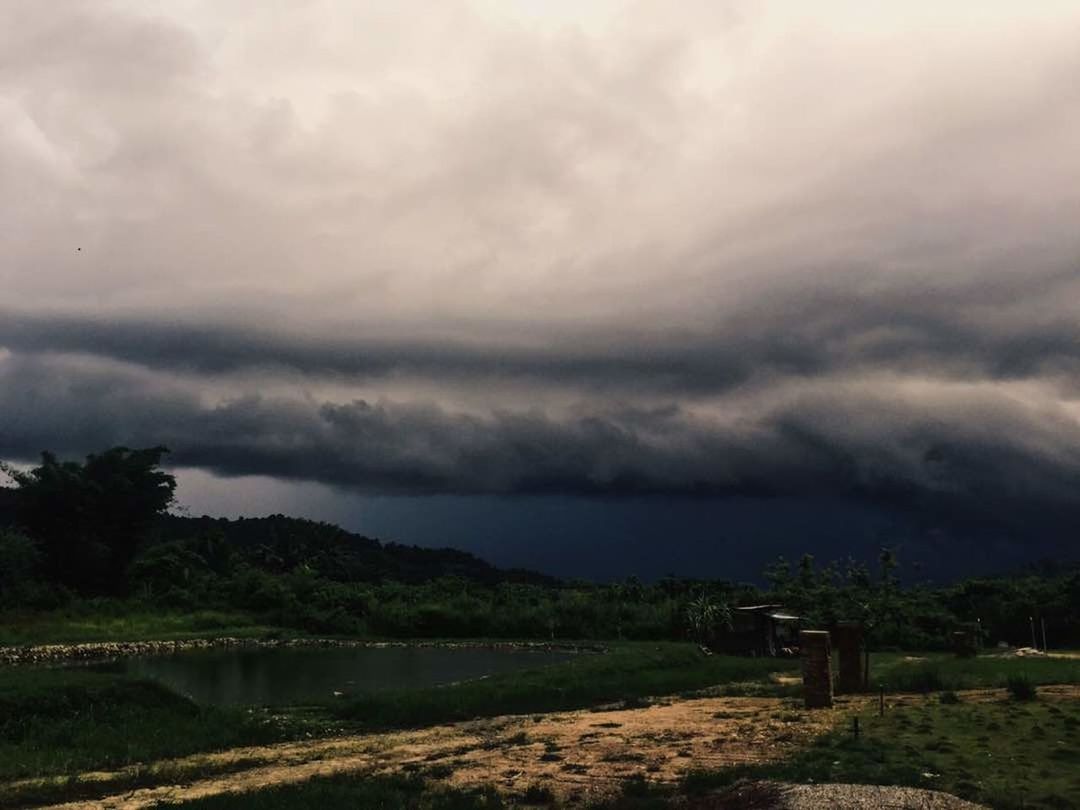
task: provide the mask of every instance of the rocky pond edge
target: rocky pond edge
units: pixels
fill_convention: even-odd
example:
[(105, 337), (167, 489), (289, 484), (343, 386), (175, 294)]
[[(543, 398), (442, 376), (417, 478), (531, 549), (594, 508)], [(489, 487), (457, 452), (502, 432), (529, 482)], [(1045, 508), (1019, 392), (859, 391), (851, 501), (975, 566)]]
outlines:
[(607, 652), (607, 647), (599, 644), (581, 644), (531, 641), (471, 641), (403, 640), (379, 641), (355, 639), (309, 638), (270, 639), (264, 638), (214, 637), (189, 639), (66, 643), (13, 646), (0, 646), (0, 666), (100, 661), (131, 656), (155, 656), (202, 650), (237, 648), (267, 649), (320, 648), (407, 648), (478, 649), (532, 652), (597, 653)]

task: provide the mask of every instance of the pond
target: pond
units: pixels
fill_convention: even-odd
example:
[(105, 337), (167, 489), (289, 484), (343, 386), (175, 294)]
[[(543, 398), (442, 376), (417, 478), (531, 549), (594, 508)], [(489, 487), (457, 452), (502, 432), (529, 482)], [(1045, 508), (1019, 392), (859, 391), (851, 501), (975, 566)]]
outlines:
[(333, 700), (335, 692), (351, 694), (396, 688), (415, 688), (446, 684), (501, 673), (558, 663), (573, 657), (575, 653), (531, 650), (395, 646), (379, 647), (220, 648), (156, 656), (123, 658), (93, 666), (97, 670), (124, 673), (153, 680), (202, 704), (225, 706), (272, 706), (299, 705)]

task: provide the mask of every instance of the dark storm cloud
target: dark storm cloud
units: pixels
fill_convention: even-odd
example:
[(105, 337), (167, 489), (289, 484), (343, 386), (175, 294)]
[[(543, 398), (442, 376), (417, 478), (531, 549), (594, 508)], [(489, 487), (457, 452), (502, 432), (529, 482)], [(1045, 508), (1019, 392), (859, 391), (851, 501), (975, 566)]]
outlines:
[(1080, 371), (1080, 321), (1071, 313), (1073, 299), (1080, 294), (1080, 258), (1072, 268), (1034, 280), (1013, 279), (989, 289), (883, 291), (872, 296), (819, 284), (815, 290), (776, 294), (745, 312), (737, 313), (705, 331), (568, 328), (558, 335), (538, 323), (518, 325), (519, 345), (492, 340), (341, 337), (324, 331), (308, 334), (207, 322), (102, 319), (0, 310), (0, 345), (19, 352), (80, 353), (159, 369), (217, 375), (278, 368), (313, 376), (336, 375), (363, 380), (405, 376), (469, 385), (482, 381), (520, 378), (549, 386), (633, 388), (641, 392), (660, 390), (669, 395), (718, 393), (761, 377), (780, 375), (808, 376), (887, 369), (964, 379), (1018, 379), (1048, 377), (1067, 385)]
[(69, 455), (91, 451), (107, 444), (168, 444), (176, 464), (206, 469), (225, 476), (250, 474), (314, 481), (368, 492), (629, 495), (815, 495), (857, 498), (931, 511), (967, 521), (980, 514), (1015, 522), (1042, 511), (1048, 520), (1077, 510), (1080, 487), (1080, 432), (1068, 414), (1044, 412), (1003, 394), (962, 390), (936, 394), (930, 416), (925, 393), (856, 384), (842, 393), (827, 385), (791, 398), (767, 395), (770, 404), (726, 422), (672, 407), (662, 409), (610, 408), (557, 419), (534, 410), (495, 410), (482, 415), (453, 412), (431, 404), (356, 401), (340, 403), (250, 395), (209, 404), (175, 382), (128, 370), (88, 369), (64, 358), (7, 359), (0, 375), (0, 448), (26, 459), (45, 446)]
[(311, 2), (260, 14), (231, 3), (13, 2), (0, 9), (0, 457), (31, 459), (42, 449), (78, 454), (113, 444), (170, 444), (177, 463), (226, 475), (258, 474), (368, 492), (783, 495), (866, 498), (967, 517), (1080, 513), (1080, 149), (1080, 20), (1074, 4), (1048, 1), (1019, 13), (1012, 4), (684, 3), (678, 16), (661, 4), (453, 2), (407, 5)]

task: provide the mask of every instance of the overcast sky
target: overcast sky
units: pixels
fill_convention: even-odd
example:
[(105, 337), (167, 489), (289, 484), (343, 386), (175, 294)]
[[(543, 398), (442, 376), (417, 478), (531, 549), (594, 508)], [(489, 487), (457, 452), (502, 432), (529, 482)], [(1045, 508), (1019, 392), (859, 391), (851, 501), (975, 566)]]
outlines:
[[(455, 2), (241, 2), (237, 0), (5, 0), (0, 14), (0, 457), (27, 462), (45, 448), (74, 456), (113, 444), (168, 444), (190, 507), (230, 513), (292, 509), (415, 542), (439, 542), (441, 528), (417, 529), (413, 513), (453, 502), (458, 545), (500, 527), (492, 556), (511, 562), (532, 559), (511, 550), (545, 542), (534, 510), (570, 503), (590, 514), (582, 539), (644, 497), (658, 517), (686, 509), (686, 496), (718, 504), (843, 502), (887, 510), (923, 525), (1014, 525), (1035, 516), (1051, 535), (1080, 516), (1080, 6), (1075, 2), (559, 2), (543, 0)], [(517, 513), (532, 538), (515, 541)]]

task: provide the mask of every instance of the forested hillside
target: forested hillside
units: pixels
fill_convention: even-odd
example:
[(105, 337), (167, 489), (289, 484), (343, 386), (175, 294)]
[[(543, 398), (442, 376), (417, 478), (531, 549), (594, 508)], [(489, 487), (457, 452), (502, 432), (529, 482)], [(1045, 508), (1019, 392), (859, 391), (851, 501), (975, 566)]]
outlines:
[[(612, 583), (566, 582), (532, 572), (500, 570), (467, 553), (451, 549), (427, 549), (380, 542), (328, 524), (279, 515), (235, 520), (168, 515), (174, 481), (158, 467), (163, 450), (114, 448), (80, 463), (59, 461), (46, 454), (40, 467), (14, 476), (17, 487), (0, 490), (0, 554), (0, 607), (23, 621), (28, 613), (179, 615), (217, 613), (228, 620), (316, 633), (390, 637), (459, 637), (691, 639), (708, 644), (729, 629), (734, 607), (763, 602), (782, 604), (810, 626), (825, 627), (838, 620), (860, 620), (867, 626), (872, 646), (940, 649), (960, 623), (981, 622), (986, 643), (1031, 644), (1031, 626), (1045, 623), (1055, 645), (1080, 643), (1080, 569), (1054, 564), (1004, 577), (971, 579), (945, 585), (904, 587), (901, 580), (902, 560), (883, 548), (875, 566), (849, 559), (819, 563), (806, 554), (794, 565), (781, 559), (763, 573), (768, 587), (714, 579), (707, 581), (667, 577), (648, 582), (632, 579)], [(199, 619), (211, 630), (217, 620)]]

